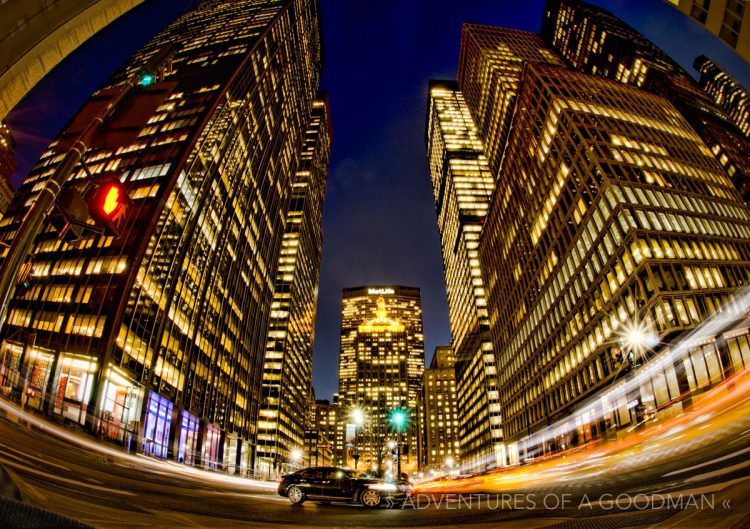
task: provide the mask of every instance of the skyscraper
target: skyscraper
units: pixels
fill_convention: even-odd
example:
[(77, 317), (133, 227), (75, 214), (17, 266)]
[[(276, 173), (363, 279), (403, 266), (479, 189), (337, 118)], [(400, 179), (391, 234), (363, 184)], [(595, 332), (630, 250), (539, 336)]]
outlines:
[[(502, 171), (516, 178), (499, 183), (482, 235), (480, 254), (490, 273), (486, 276), (490, 326), (497, 353), (500, 396), (503, 405), (504, 433), (512, 461), (550, 448), (514, 444), (525, 436), (570, 413), (575, 405), (615, 378), (622, 368), (615, 355), (626, 346), (627, 329), (657, 333), (659, 341), (668, 342), (682, 330), (695, 326), (720, 307), (750, 276), (747, 260), (750, 214), (707, 146), (667, 100), (627, 85), (558, 68), (527, 64)], [(723, 369), (715, 347), (697, 348), (691, 364), (681, 362), (658, 372), (633, 400), (655, 409), (702, 385), (721, 379)], [(643, 409), (626, 401), (609, 403), (606, 422), (582, 423), (574, 439), (560, 435), (557, 447), (587, 440), (609, 427), (621, 427), (642, 421)]]
[(418, 464), (418, 436), (417, 405), (425, 363), (420, 290), (415, 287), (390, 286), (368, 286), (348, 288), (343, 290), (338, 405), (338, 422), (344, 426), (339, 432), (344, 453), (339, 456), (345, 464), (363, 469), (379, 468), (397, 472), (390, 455), (399, 451), (396, 445), (400, 444), (402, 471), (415, 471)]
[(480, 267), (478, 243), (495, 180), (469, 109), (455, 82), (431, 81), (429, 87), (429, 103), (427, 127), (427, 147), (444, 265), (453, 350), (456, 357), (455, 364), (462, 463), (466, 470), (496, 465), (501, 458), (494, 448), (502, 442), (501, 416), (497, 392), (495, 362), (488, 330), (485, 290)]
[[(431, 82), (427, 129), (428, 150), (443, 250), (455, 352), (460, 424), (467, 422), (462, 407), (462, 370), (454, 325), (461, 321), (451, 305), (461, 291), (478, 285), (483, 296), (489, 352), (495, 355), (496, 394), (502, 414), (502, 438), (495, 446), (501, 462), (513, 462), (601, 436), (610, 428), (625, 428), (642, 421), (646, 412), (682, 400), (679, 406), (691, 404), (688, 393), (711, 386), (745, 364), (746, 336), (716, 336), (716, 345), (695, 348), (689, 359), (655, 370), (647, 383), (616, 402), (600, 402), (597, 417), (572, 415), (578, 405), (625, 370), (624, 353), (646, 363), (645, 353), (628, 342), (628, 336), (649, 336), (648, 347), (668, 343), (684, 330), (694, 328), (731, 299), (750, 276), (746, 255), (750, 215), (732, 183), (747, 192), (745, 136), (678, 65), (652, 44), (606, 11), (575, 0), (548, 0), (540, 38), (501, 28), (465, 26), (461, 45), (476, 50), (484, 45), (496, 51), (483, 53), (485, 64), (465, 58), (483, 54), (462, 50), (458, 87), (444, 82)], [(445, 237), (473, 224), (478, 251), (468, 262), (482, 277), (457, 272), (461, 245)], [(477, 167), (488, 167), (495, 180), (489, 195), (474, 191), (482, 173)], [(546, 434), (541, 442), (531, 434), (565, 417), (570, 425)], [(514, 59), (501, 58), (512, 47), (544, 47), (547, 51), (516, 51)], [(442, 212), (450, 202), (452, 184), (461, 198), (450, 215)], [(457, 213), (484, 202), (480, 218)], [(493, 68), (502, 73), (504, 86), (492, 77)], [(462, 462), (467, 456), (462, 429)]]
[(667, 98), (678, 110), (720, 160), (725, 172), (733, 181), (746, 202), (750, 202), (750, 141), (729, 118), (697, 84), (687, 72), (655, 45), (621, 20), (605, 10), (579, 0), (546, 0), (541, 30), (541, 36), (573, 69), (637, 86)]
[(562, 61), (546, 47), (538, 35), (525, 31), (472, 24), (464, 24), (462, 31), (458, 71), (458, 84), (477, 125), (493, 175), (497, 178), (503, 150), (508, 134), (523, 65), (529, 62), (562, 65)]
[(0, 39), (3, 43), (3, 53), (0, 59), (0, 92), (3, 96), (0, 100), (0, 120), (4, 118), (9, 112), (37, 82), (77, 47), (104, 27), (144, 0), (24, 0), (0, 3)]
[(455, 378), (455, 358), (451, 346), (438, 346), (435, 350), (430, 366), (423, 374), (421, 401), (421, 427), (423, 434), (424, 455), (421, 464), (422, 468), (449, 472), (454, 468), (460, 468), (460, 451), (458, 409)]
[[(136, 138), (88, 150), (73, 176), (72, 185), (87, 186), (87, 170), (95, 181), (115, 177), (124, 182), (132, 201), (121, 238), (86, 231), (78, 241), (62, 241), (49, 223), (36, 239), (27, 289), (17, 289), (10, 302), (0, 355), (4, 383), (22, 380), (26, 405), (90, 428), (100, 435), (132, 445), (149, 454), (212, 467), (244, 468), (251, 464), (264, 356), (284, 229), (300, 164), (305, 164), (305, 133), (312, 119), (321, 63), (317, 4), (310, 0), (210, 0), (201, 3), (146, 44), (95, 96), (88, 106), (100, 104), (102, 97), (119, 89), (146, 61), (173, 43), (178, 49), (156, 90), (168, 93)], [(11, 239), (29, 205), (63, 156), (54, 142), (44, 154), (22, 186), (0, 228), (2, 240)]]
[(750, 63), (750, 15), (747, 8), (747, 0), (664, 0), (669, 4), (689, 16), (723, 41), (737, 52), (741, 57)]
[(322, 244), (322, 215), (330, 149), (330, 133), (327, 100), (315, 100), (293, 184), (291, 202), (286, 219), (281, 251), (276, 270), (276, 279), (264, 363), (258, 426), (256, 472), (265, 475), (287, 470), (293, 450), (302, 450), (304, 443), (305, 423), (304, 419), (312, 386), (312, 359), (314, 330)]
[(739, 128), (746, 136), (750, 136), (750, 93), (730, 74), (722, 67), (705, 56), (701, 55), (695, 59), (694, 66), (700, 73), (699, 85), (732, 119)]

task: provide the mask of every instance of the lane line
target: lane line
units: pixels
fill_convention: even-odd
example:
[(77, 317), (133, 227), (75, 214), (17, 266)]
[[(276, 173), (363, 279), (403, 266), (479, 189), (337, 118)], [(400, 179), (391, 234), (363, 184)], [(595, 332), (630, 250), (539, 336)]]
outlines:
[(19, 455), (15, 457), (21, 456), (24, 460), (31, 459), (59, 469), (71, 472), (71, 469), (67, 467), (50, 462), (48, 460), (25, 453), (7, 445), (0, 443), (0, 448), (2, 448), (6, 453), (2, 455), (12, 456), (6, 452), (13, 452)]
[(665, 474), (661, 477), (666, 477), (675, 475), (679, 474), (707, 466), (716, 463), (730, 459), (745, 453), (750, 452), (750, 447), (745, 448), (727, 455), (716, 458), (712, 460), (688, 467)]
[(2, 461), (7, 465), (15, 468), (20, 471), (30, 473), (47, 479), (51, 479), (63, 482), (64, 483), (86, 487), (103, 492), (108, 492), (135, 497), (137, 496), (137, 494), (125, 491), (104, 487), (66, 478), (52, 474), (48, 474), (30, 467), (8, 460)]

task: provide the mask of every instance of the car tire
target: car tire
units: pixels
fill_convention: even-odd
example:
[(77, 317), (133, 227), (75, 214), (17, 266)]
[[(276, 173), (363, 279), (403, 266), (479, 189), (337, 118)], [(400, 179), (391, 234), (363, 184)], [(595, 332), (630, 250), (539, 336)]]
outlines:
[(287, 495), (292, 504), (299, 505), (305, 502), (305, 496), (303, 492), (300, 487), (296, 486), (292, 486), (287, 490)]
[(364, 489), (359, 496), (360, 503), (366, 507), (373, 508), (379, 506), (382, 500), (381, 494), (378, 491), (370, 489)]

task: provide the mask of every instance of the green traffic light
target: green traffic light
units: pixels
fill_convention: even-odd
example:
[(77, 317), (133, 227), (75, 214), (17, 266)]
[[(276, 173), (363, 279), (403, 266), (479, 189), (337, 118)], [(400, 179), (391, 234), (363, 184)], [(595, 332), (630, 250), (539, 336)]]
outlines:
[(143, 86), (149, 86), (154, 83), (155, 79), (154, 75), (153, 75), (149, 73), (144, 73), (146, 74), (143, 74), (140, 80), (140, 84)]
[(396, 409), (391, 412), (390, 421), (396, 430), (401, 431), (405, 428), (408, 420), (408, 411), (400, 409)]

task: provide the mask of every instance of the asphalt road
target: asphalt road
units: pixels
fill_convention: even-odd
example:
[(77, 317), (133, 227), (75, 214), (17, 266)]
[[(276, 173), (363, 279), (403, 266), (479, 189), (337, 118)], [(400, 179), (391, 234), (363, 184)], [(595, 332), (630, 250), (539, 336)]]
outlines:
[[(0, 406), (0, 455), (0, 462), (10, 473), (29, 502), (100, 528), (158, 527), (168, 528), (269, 526), (348, 527), (468, 526), (572, 529), (636, 527), (730, 527), (736, 529), (750, 528), (750, 426), (750, 412), (743, 407), (734, 410), (739, 415), (718, 428), (701, 428), (708, 433), (676, 441), (675, 448), (666, 449), (670, 456), (662, 459), (644, 452), (640, 465), (619, 468), (596, 456), (547, 462), (539, 472), (555, 472), (555, 478), (511, 480), (501, 487), (496, 478), (482, 495), (476, 487), (456, 485), (441, 491), (424, 489), (402, 508), (369, 510), (359, 506), (342, 504), (321, 505), (311, 501), (297, 507), (275, 494), (275, 483), (254, 482), (100, 447), (88, 439), (29, 417), (19, 417), (2, 401)], [(537, 472), (531, 467), (524, 472)]]

